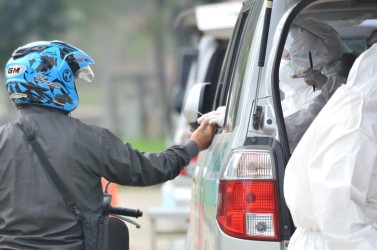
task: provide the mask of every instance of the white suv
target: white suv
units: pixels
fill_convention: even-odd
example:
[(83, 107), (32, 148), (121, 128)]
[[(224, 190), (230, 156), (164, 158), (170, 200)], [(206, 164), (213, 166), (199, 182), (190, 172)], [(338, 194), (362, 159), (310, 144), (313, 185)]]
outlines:
[(281, 250), (287, 248), (291, 236), (295, 229), (283, 196), (283, 187), (285, 167), (290, 157), (290, 151), (281, 103), (283, 96), (279, 86), (279, 67), (288, 33), (292, 23), (304, 17), (316, 18), (332, 26), (341, 36), (345, 55), (359, 55), (366, 47), (366, 40), (373, 30), (377, 28), (377, 0), (283, 0), (271, 1), (245, 0), (226, 54), (215, 96), (208, 96), (207, 84), (197, 84), (189, 95), (184, 109), (188, 123), (194, 123), (197, 118), (196, 112), (206, 113), (201, 108), (208, 102), (212, 104), (212, 111), (221, 106), (226, 106), (226, 110), (224, 126), (216, 135), (209, 149), (200, 154), (193, 178), (192, 196), (189, 229), (186, 242), (186, 249), (211, 250), (227, 250), (231, 249), (244, 250)]

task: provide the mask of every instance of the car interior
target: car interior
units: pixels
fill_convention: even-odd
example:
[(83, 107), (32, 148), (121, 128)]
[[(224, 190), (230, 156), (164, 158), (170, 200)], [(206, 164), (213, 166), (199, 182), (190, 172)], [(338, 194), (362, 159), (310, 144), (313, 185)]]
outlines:
[[(370, 0), (354, 0), (352, 1), (339, 1), (328, 3), (314, 3), (302, 9), (292, 22), (298, 21), (305, 18), (314, 18), (327, 24), (337, 31), (341, 38), (343, 54), (342, 61), (350, 70), (355, 59), (371, 45), (369, 44), (377, 41), (377, 39), (372, 40), (371, 38), (372, 34), (377, 36), (377, 10), (369, 7), (370, 3), (375, 2)], [(282, 85), (279, 85), (281, 103), (284, 99), (284, 91), (282, 91)], [(288, 36), (289, 27), (287, 27), (287, 31), (283, 37), (287, 38)], [(291, 147), (291, 154), (295, 148), (291, 146)], [(284, 51), (282, 55), (283, 58)]]

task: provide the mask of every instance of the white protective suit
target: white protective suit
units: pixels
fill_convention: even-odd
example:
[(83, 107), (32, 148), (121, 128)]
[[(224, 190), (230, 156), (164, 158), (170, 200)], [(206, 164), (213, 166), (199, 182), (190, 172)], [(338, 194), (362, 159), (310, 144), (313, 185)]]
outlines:
[(290, 241), (288, 250), (377, 250), (377, 110), (377, 45), (374, 45), (356, 60), (351, 70), (347, 83), (339, 88), (319, 114), (305, 134), (292, 155), (286, 169), (284, 188), (285, 199), (290, 210), (297, 229)]
[[(290, 53), (291, 60), (286, 60), (282, 59), (279, 72), (280, 84), (280, 89), (283, 93), (282, 106), (290, 148), (292, 152), (311, 123), (338, 87), (346, 82), (348, 71), (343, 64), (341, 60), (342, 56), (342, 47), (339, 34), (330, 26), (314, 18), (299, 19), (293, 23), (284, 48)], [(301, 73), (303, 69), (310, 67), (309, 58), (309, 50), (312, 55), (313, 69), (321, 71), (327, 78), (326, 84), (320, 89), (313, 91), (313, 87), (306, 83)]]

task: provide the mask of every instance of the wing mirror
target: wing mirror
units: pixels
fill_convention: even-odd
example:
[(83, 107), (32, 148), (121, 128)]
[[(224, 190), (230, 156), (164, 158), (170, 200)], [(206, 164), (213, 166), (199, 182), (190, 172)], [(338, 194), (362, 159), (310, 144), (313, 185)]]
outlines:
[(193, 85), (186, 99), (183, 109), (183, 114), (192, 131), (199, 127), (197, 120), (201, 115), (206, 113), (205, 106), (205, 97), (210, 90), (210, 83), (195, 83), (197, 84)]

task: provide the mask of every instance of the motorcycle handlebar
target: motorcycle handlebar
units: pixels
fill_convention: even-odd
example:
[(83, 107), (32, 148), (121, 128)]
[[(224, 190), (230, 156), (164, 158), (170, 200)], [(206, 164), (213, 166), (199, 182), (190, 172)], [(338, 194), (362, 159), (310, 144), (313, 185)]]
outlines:
[(131, 209), (122, 207), (114, 206), (109, 206), (108, 210), (109, 214), (121, 215), (130, 217), (139, 218), (137, 217), (142, 217), (143, 213), (143, 212), (138, 209)]

